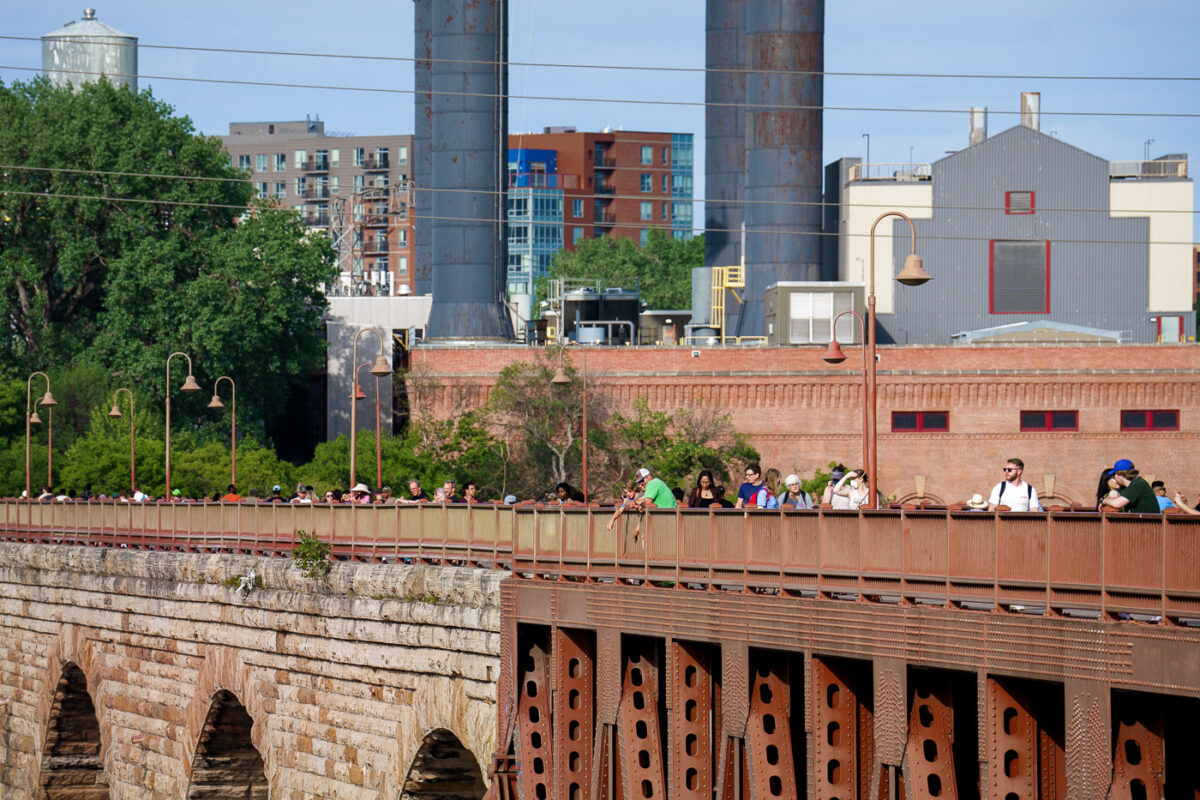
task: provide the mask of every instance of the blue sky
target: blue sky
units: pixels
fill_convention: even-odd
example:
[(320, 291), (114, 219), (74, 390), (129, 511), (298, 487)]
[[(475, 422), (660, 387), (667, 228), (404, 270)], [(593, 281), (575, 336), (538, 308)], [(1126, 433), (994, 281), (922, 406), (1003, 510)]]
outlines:
[[(1011, 0), (999, 16), (995, 5), (932, 0), (886, 3), (876, 0), (827, 0), (826, 65), (827, 71), (1050, 75), (1200, 75), (1200, 52), (1193, 41), (1200, 28), (1200, 3), (1183, 0), (1137, 4), (1107, 0)], [(905, 162), (930, 161), (967, 144), (967, 109), (974, 104), (988, 106), (990, 134), (1011, 126), (1020, 91), (1042, 92), (1042, 130), (1109, 160), (1141, 159), (1148, 138), (1151, 156), (1181, 152), (1200, 156), (1200, 118), (1055, 116), (1055, 111), (1095, 111), (1200, 113), (1200, 81), (1082, 81), (1039, 79), (927, 79), (829, 76), (824, 87), (827, 106), (962, 109), (956, 114), (827, 111), (824, 120), (824, 159), (866, 155), (864, 133), (870, 133), (872, 162)], [(99, 0), (96, 17), (151, 44), (394, 56), (412, 55), (412, 3), (408, 0), (347, 0), (337, 3), (267, 0), (164, 3), (159, 0)], [(510, 58), (515, 61), (703, 68), (704, 14), (700, 0), (610, 0), (601, 4), (571, 0), (510, 0)], [(412, 95), (213, 84), (145, 79), (140, 83), (190, 117), (204, 133), (224, 134), (230, 121), (322, 118), (330, 130), (363, 134), (406, 133), (412, 130)], [(204, 53), (141, 48), (142, 75), (272, 81), (339, 86), (412, 89), (410, 63)], [(696, 133), (696, 196), (703, 197), (703, 111), (701, 107), (512, 100), (510, 129), (540, 131), (545, 125), (675, 131)], [(703, 101), (703, 74), (513, 67), (510, 76), (511, 93), (617, 99)], [(37, 37), (82, 16), (83, 2), (38, 2), (0, 5), (0, 34)], [(0, 39), (0, 66), (40, 68), (40, 44)], [(32, 72), (0, 68), (0, 80), (28, 79)]]

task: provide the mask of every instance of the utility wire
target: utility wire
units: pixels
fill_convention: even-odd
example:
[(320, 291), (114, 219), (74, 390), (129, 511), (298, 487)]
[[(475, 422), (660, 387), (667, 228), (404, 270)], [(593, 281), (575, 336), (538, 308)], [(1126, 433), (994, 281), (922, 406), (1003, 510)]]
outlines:
[[(689, 203), (699, 202), (730, 207), (763, 206), (816, 207), (823, 208), (892, 208), (895, 204), (810, 201), (730, 199), (715, 199), (691, 197), (681, 198), (659, 194), (564, 194), (564, 201), (577, 199), (628, 200), (656, 202)], [(250, 178), (230, 178), (67, 168), (0, 164), (0, 171), (27, 171), (156, 179), (237, 183), (241, 184), (276, 183), (288, 183), (277, 179), (257, 180)], [(428, 193), (462, 193), (478, 195), (502, 194), (505, 190), (421, 187), (414, 184), (403, 188), (398, 184), (392, 184), (399, 192)], [(1058, 212), (1081, 213), (1112, 213), (1111, 208), (1059, 208), (1038, 206), (1037, 213)], [(979, 206), (937, 205), (937, 209), (991, 212), (1008, 210), (1002, 206)], [(1171, 213), (1198, 214), (1200, 210), (1172, 209), (1136, 209), (1140, 213)], [(511, 187), (506, 191), (510, 196), (516, 191), (527, 189), (549, 189), (557, 191), (563, 187)], [(316, 199), (329, 201), (357, 196), (355, 191)], [(365, 198), (381, 201), (385, 198)], [(574, 224), (564, 218), (564, 224)], [(37, 196), (55, 196), (49, 194)]]
[[(576, 97), (544, 95), (505, 95), (483, 92), (419, 91), (415, 89), (386, 88), (190, 77), (65, 69), (54, 69), (55, 73), (115, 78), (130, 78), (241, 86), (260, 86), (264, 87), (411, 95), (424, 94), (447, 97), (468, 97), (492, 99), (502, 98), (533, 101), (591, 103), (770, 110), (783, 111), (842, 111), (893, 113), (967, 114), (968, 110), (960, 109), (877, 107), (771, 104), (618, 98)], [(1043, 111), (1041, 116), (1127, 118), (1200, 118), (1200, 113), (1167, 112)], [(0, 70), (41, 72), (43, 68), (9, 65), (0, 65)], [(989, 109), (989, 114), (1020, 115), (1021, 111)]]
[[(250, 205), (223, 204), (155, 199), (57, 193), (30, 192), (0, 189), (0, 194), (38, 198), (85, 200), (171, 206), (181, 206), (236, 210), (242, 212), (257, 210), (276, 210), (299, 213), (298, 209), (282, 207), (258, 207)], [(748, 228), (745, 232), (748, 236), (765, 235), (840, 237), (869, 237), (870, 233), (816, 231), (805, 231), (783, 228), (762, 229), (758, 230)], [(1159, 241), (1135, 242), (1115, 240), (1085, 239), (1064, 239), (1052, 238), (1051, 243), (1104, 244), (1135, 246), (1149, 244), (1194, 246), (1192, 242)], [(412, 213), (413, 220), (431, 220), (486, 223), (490, 224), (509, 223), (508, 218), (447, 216)], [(631, 229), (654, 228), (670, 230), (670, 226), (664, 226), (648, 220), (639, 222), (582, 223), (573, 227), (601, 227)], [(991, 242), (995, 237), (923, 235), (922, 240), (964, 241)], [(741, 234), (741, 228), (689, 228), (693, 232)]]
[[(258, 56), (277, 56), (393, 62), (410, 62), (541, 68), (693, 73), (757, 74), (807, 77), (812, 76), (923, 79), (993, 79), (1016, 80), (1107, 81), (1200, 81), (1200, 76), (1062, 75), (874, 72), (732, 68), (684, 67), (606, 64), (580, 64), (549, 62), (503, 61), (476, 59), (454, 59), (420, 58), (413, 56), (386, 56), (356, 53), (328, 53), (301, 51), (244, 49), (106, 41), (103, 46), (112, 46)], [(88, 37), (53, 36), (52, 41), (95, 44), (95, 40)], [(0, 35), (0, 40), (42, 42), (41, 37)]]

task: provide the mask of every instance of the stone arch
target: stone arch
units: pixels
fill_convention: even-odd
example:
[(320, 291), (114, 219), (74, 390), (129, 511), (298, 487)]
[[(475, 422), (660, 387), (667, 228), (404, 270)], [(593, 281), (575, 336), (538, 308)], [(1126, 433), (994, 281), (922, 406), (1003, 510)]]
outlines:
[(73, 662), (67, 662), (63, 667), (56, 685), (49, 711), (37, 785), (39, 800), (107, 800), (110, 796), (107, 776), (103, 766), (101, 731), (99, 721), (83, 670)]
[(486, 792), (482, 771), (476, 758), (451, 731), (440, 727), (426, 734), (410, 766), (400, 792), (400, 800), (481, 800)]
[(194, 750), (187, 800), (267, 800), (269, 789), (263, 758), (252, 740), (253, 720), (240, 701), (232, 692), (222, 689), (212, 695), (207, 714)]
[(440, 678), (426, 675), (414, 686), (411, 703), (400, 706), (396, 732), (398, 747), (388, 766), (384, 796), (390, 798), (405, 797), (404, 788), (422, 750), (426, 748), (430, 735), (438, 731), (443, 731), (453, 736), (468, 755), (474, 759), (485, 786), (488, 780), (487, 771), (495, 744), (496, 726), (496, 707), (479, 697), (473, 697), (467, 690), (468, 681), (462, 679)]
[(945, 501), (938, 495), (928, 492), (923, 495), (919, 495), (915, 492), (911, 492), (897, 499), (896, 504), (918, 504), (923, 502), (927, 502), (934, 505), (946, 505)]

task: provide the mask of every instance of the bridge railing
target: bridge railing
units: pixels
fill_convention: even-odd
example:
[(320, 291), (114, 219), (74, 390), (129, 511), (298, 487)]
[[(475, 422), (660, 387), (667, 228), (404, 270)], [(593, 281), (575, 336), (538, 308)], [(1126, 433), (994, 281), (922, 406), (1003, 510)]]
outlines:
[(1076, 611), (1110, 616), (1139, 615), (1200, 620), (1200, 516), (1082, 513), (989, 513), (947, 510), (812, 511), (661, 511), (623, 517), (609, 530), (609, 509), (472, 505), (367, 506), (222, 503), (152, 504), (102, 502), (38, 503), (0, 501), (0, 539), (143, 549), (288, 555), (301, 530), (331, 543), (333, 558), (471, 564), (511, 569), (516, 579), (612, 581), (679, 588), (765, 592), (886, 603), (910, 603), (977, 608), (1035, 607), (1049, 614)]

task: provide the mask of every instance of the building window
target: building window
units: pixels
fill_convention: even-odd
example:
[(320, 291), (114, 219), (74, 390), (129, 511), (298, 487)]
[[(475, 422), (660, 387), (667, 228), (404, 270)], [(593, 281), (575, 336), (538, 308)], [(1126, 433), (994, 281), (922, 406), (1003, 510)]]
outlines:
[(407, 247), (407, 229), (403, 228), (399, 228), (396, 232), (396, 237), (397, 247)]
[(649, 230), (644, 228), (640, 230), (640, 245), (645, 246), (648, 240)]
[(661, 163), (664, 167), (669, 165), (669, 148), (664, 146), (661, 152)]
[(381, 169), (389, 168), (389, 148), (385, 147), (379, 147), (376, 151), (376, 160), (377, 166)]
[(642, 173), (640, 182), (641, 192), (653, 192), (653, 175), (649, 173)]
[(641, 146), (641, 158), (640, 163), (643, 165), (649, 165), (653, 164), (653, 146)]
[(302, 176), (295, 179), (295, 196), (298, 198), (304, 198), (307, 186), (306, 178)]
[(363, 191), (364, 187), (364, 176), (360, 174), (353, 176), (354, 192), (359, 193)]
[(921, 412), (892, 412), (892, 432), (943, 432), (948, 431), (948, 411), (923, 411)]
[(582, 218), (584, 214), (584, 205), (582, 199), (573, 199), (572, 204), (572, 208), (573, 216), (577, 218)]
[[(788, 298), (789, 325), (788, 332), (790, 344), (829, 343), (833, 320), (840, 312), (853, 309), (853, 292), (792, 292)], [(844, 315), (838, 322), (837, 339), (843, 343), (853, 342), (856, 329), (851, 315)], [(674, 238), (682, 238), (691, 231), (673, 231)]]
[(661, 177), (661, 191), (664, 193), (670, 193), (670, 174), (664, 173)]
[(340, 150), (335, 148), (329, 151), (329, 163), (332, 168), (336, 168), (340, 166)]
[(650, 201), (642, 201), (640, 204), (640, 220), (653, 220), (653, 203)]
[(1078, 411), (1020, 411), (1020, 430), (1024, 432), (1053, 431), (1078, 431)]
[(266, 199), (268, 196), (268, 186), (267, 182), (255, 182), (256, 196), (259, 199)]
[(287, 185), (286, 182), (275, 182), (274, 186), (275, 188), (275, 194), (276, 198), (281, 200), (286, 199), (286, 189)]
[(1049, 289), (1050, 281), (1050, 241), (1014, 241), (992, 240), (989, 244), (990, 301), (989, 310), (991, 314), (1017, 313), (1044, 314), (1050, 311)]
[(397, 157), (398, 155), (398, 164), (408, 164), (408, 146), (398, 146)]
[(584, 229), (581, 227), (573, 227), (572, 234), (572, 244), (577, 244), (584, 236)]
[(1120, 431), (1179, 431), (1179, 410), (1121, 410), (1120, 415)]
[(294, 167), (297, 169), (301, 169), (305, 167), (307, 160), (307, 150), (294, 150)]
[(269, 158), (268, 154), (257, 154), (256, 159), (256, 172), (264, 172), (268, 171)]
[(407, 220), (407, 203), (399, 203), (397, 208), (396, 215), (397, 220)]
[(365, 161), (365, 148), (354, 148), (353, 153), (353, 166), (360, 167), (364, 165)]
[(279, 172), (287, 171), (287, 164), (286, 153), (277, 153), (274, 157), (274, 171)]
[(1035, 214), (1035, 193), (1032, 191), (1009, 191), (1005, 193), (1005, 214)]
[(237, 165), (239, 169), (250, 170), (251, 168), (251, 159), (249, 155), (237, 155)]
[(407, 256), (400, 256), (397, 260), (396, 274), (401, 275), (407, 275)]

